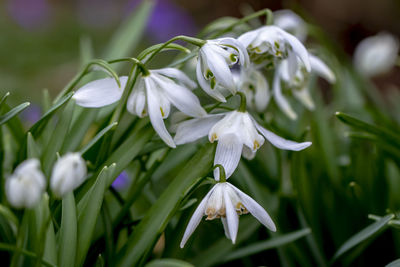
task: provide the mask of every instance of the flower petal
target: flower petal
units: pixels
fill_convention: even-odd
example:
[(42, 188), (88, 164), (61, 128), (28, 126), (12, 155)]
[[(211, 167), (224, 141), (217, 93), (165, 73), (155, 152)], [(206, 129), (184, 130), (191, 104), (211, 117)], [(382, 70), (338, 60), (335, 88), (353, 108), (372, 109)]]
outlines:
[(177, 108), (184, 113), (190, 116), (195, 117), (201, 117), (207, 115), (206, 111), (202, 108), (199, 100), (195, 94), (188, 89), (177, 84), (167, 78), (165, 78), (158, 76), (154, 76), (153, 78), (156, 83), (158, 83), (159, 87), (162, 88), (170, 102)]
[(127, 109), (130, 113), (138, 116), (142, 118), (146, 115), (146, 109), (145, 111), (146, 105), (146, 95), (144, 85), (144, 81), (142, 78), (138, 78), (141, 79), (137, 81), (137, 86), (135, 85), (128, 99), (127, 104)]
[(256, 80), (256, 84), (257, 88), (256, 88), (254, 97), (255, 99), (255, 106), (257, 111), (259, 112), (263, 112), (266, 108), (267, 107), (270, 100), (271, 96), (268, 83), (265, 77), (258, 71), (254, 71), (253, 75), (255, 76)]
[(120, 78), (121, 88), (119, 88), (117, 83), (114, 78), (106, 78), (97, 80), (90, 82), (79, 89), (77, 91), (74, 95), (73, 98), (79, 106), (91, 108), (96, 108), (106, 106), (118, 101), (121, 97), (127, 81), (128, 77), (124, 76)]
[(221, 44), (229, 46), (234, 48), (238, 52), (239, 56), (239, 63), (246, 68), (250, 65), (250, 61), (249, 56), (247, 52), (246, 47), (240, 42), (236, 39), (227, 37), (228, 38), (222, 38), (218, 39)]
[(324, 78), (331, 83), (335, 83), (336, 79), (336, 78), (333, 72), (332, 71), (322, 60), (315, 56), (310, 54), (309, 57), (312, 71), (316, 73), (320, 76)]
[(226, 211), (226, 215), (227, 223), (230, 239), (231, 239), (233, 244), (235, 243), (238, 230), (239, 223), (239, 219), (235, 209), (232, 203), (227, 190), (224, 190), (224, 198)]
[(293, 50), (305, 65), (307, 71), (309, 72), (311, 71), (311, 67), (309, 57), (309, 55), (305, 47), (304, 46), (297, 38), (290, 34), (282, 30), (282, 32), (285, 38), (286, 39), (293, 49)]
[(210, 86), (209, 84), (204, 77), (201, 68), (202, 64), (202, 60), (199, 56), (198, 62), (196, 68), (196, 73), (197, 79), (202, 89), (209, 95), (218, 101), (222, 102), (226, 102), (226, 100), (224, 96), (217, 90), (213, 90)]
[(244, 205), (249, 212), (261, 223), (269, 229), (274, 232), (276, 231), (276, 227), (274, 223), (265, 209), (249, 196), (231, 184), (227, 183), (239, 196)]
[(296, 151), (299, 151), (304, 149), (308, 147), (313, 143), (309, 142), (304, 142), (300, 143), (282, 138), (268, 130), (259, 125), (258, 123), (254, 121), (256, 127), (260, 132), (271, 144), (280, 149)]
[(186, 228), (184, 235), (180, 244), (180, 247), (183, 248), (188, 239), (192, 234), (199, 224), (201, 220), (201, 219), (204, 215), (205, 208), (208, 200), (211, 194), (214, 191), (215, 185), (207, 194), (200, 203), (193, 214)]
[(304, 87), (299, 90), (293, 90), (293, 94), (306, 108), (310, 110), (314, 110), (315, 107), (314, 102), (309, 92), (308, 88)]
[(178, 126), (174, 140), (177, 145), (188, 143), (192, 142), (198, 139), (207, 135), (212, 127), (225, 115), (223, 114), (209, 115), (205, 117), (194, 119), (188, 120), (181, 123)]
[(282, 94), (281, 89), (281, 82), (279, 72), (276, 72), (274, 76), (273, 87), (274, 97), (276, 101), (277, 104), (280, 108), (289, 118), (293, 120), (297, 119), (297, 114), (295, 113), (286, 99)]
[[(219, 137), (214, 160), (214, 165), (220, 164), (225, 168), (226, 178), (229, 178), (233, 173), (237, 167), (240, 160), (241, 155), (243, 147), (243, 145), (237, 135), (230, 133)], [(214, 169), (214, 176), (215, 180), (219, 181), (219, 168)]]
[(147, 100), (147, 104), (150, 120), (154, 129), (163, 141), (170, 147), (175, 148), (176, 146), (171, 136), (165, 127), (161, 110), (162, 106), (161, 105), (162, 98), (154, 90), (154, 84), (150, 78), (144, 78), (146, 86)]
[(189, 88), (189, 89), (193, 89), (197, 88), (197, 84), (188, 77), (185, 73), (178, 69), (174, 68), (164, 68), (160, 69), (152, 70), (150, 71), (152, 72), (163, 75), (164, 76), (175, 79), (180, 83), (185, 86)]
[(221, 217), (222, 225), (223, 223), (224, 232), (226, 237), (231, 240), (230, 233), (229, 234), (229, 229), (228, 225), (227, 220), (225, 217)]

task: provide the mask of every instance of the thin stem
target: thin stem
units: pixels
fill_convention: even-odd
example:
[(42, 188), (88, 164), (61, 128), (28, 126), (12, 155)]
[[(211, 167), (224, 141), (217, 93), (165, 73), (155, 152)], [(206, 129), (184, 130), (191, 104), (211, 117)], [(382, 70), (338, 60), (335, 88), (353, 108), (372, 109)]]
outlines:
[(221, 164), (218, 164), (214, 165), (213, 169), (219, 168), (220, 173), (219, 178), (220, 176), (220, 182), (226, 182), (226, 174), (224, 168)]
[(242, 92), (237, 92), (237, 95), (239, 95), (241, 99), (239, 109), (238, 108), (239, 112), (246, 112), (246, 95)]

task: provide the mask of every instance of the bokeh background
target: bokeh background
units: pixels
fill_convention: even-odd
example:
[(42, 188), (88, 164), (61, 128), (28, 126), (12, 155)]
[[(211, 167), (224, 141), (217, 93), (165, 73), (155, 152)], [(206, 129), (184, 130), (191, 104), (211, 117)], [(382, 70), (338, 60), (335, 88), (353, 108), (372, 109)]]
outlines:
[[(42, 89), (47, 88), (51, 95), (55, 95), (71, 78), (79, 70), (79, 59), (80, 41), (89, 39), (94, 49), (94, 57), (101, 57), (104, 46), (117, 28), (137, 6), (139, 1), (135, 0), (116, 1), (106, 0), (1, 0), (0, 5), (0, 92), (12, 91), (10, 102), (25, 100), (40, 102)], [(155, 43), (162, 42), (177, 34), (195, 35), (204, 25), (221, 16), (234, 16), (239, 17), (252, 11), (268, 7), (273, 10), (284, 8), (292, 8), (310, 21), (319, 24), (350, 56), (359, 41), (363, 38), (384, 30), (400, 36), (400, 1), (392, 0), (336, 0), (271, 1), (241, 0), (204, 0), (200, 1), (168, 0), (158, 0), (148, 23), (144, 40), (140, 41), (143, 47)], [(377, 79), (377, 83), (386, 83), (400, 76), (397, 69), (386, 77)]]

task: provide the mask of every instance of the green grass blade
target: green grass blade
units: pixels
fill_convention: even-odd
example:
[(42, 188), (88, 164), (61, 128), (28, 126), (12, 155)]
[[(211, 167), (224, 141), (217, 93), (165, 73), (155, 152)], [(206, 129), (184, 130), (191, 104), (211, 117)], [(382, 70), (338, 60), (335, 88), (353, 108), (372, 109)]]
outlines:
[(247, 246), (243, 248), (238, 249), (231, 253), (226, 256), (224, 260), (229, 261), (237, 259), (251, 255), (270, 249), (279, 247), (288, 244), (297, 240), (298, 239), (310, 234), (311, 230), (308, 228), (302, 229), (291, 233), (282, 235), (277, 237), (274, 237), (268, 240), (260, 242), (255, 243)]
[(113, 123), (101, 130), (95, 137), (91, 139), (89, 143), (84, 146), (80, 151), (81, 154), (83, 154), (85, 153), (99, 141), (106, 133), (115, 128), (118, 124), (117, 122), (113, 122)]
[(73, 192), (70, 192), (63, 198), (62, 203), (62, 210), (61, 225), (58, 235), (59, 233), (58, 245), (59, 243), (58, 254), (58, 267), (70, 267), (74, 266), (75, 262), (77, 242), (77, 218), (75, 200)]
[(40, 158), (40, 152), (39, 148), (36, 143), (31, 133), (29, 132), (28, 131), (27, 138), (27, 157), (30, 158)]
[(147, 267), (161, 267), (159, 266), (166, 267), (194, 267), (194, 265), (184, 261), (176, 259), (172, 259), (164, 258), (162, 259), (156, 259), (151, 261), (144, 266)]
[(6, 123), (10, 120), (16, 116), (30, 105), (30, 103), (29, 102), (25, 102), (12, 109), (5, 114), (0, 116), (0, 126)]
[(380, 220), (370, 225), (354, 235), (345, 242), (337, 251), (334, 255), (332, 259), (332, 263), (345, 253), (351, 249), (367, 239), (372, 236), (387, 225), (390, 220), (394, 218), (394, 214), (390, 214), (385, 216)]
[(210, 144), (207, 144), (191, 159), (170, 184), (156, 202), (146, 214), (128, 240), (126, 245), (119, 255), (119, 261), (117, 266), (135, 266), (139, 262), (141, 258), (151, 247), (157, 238), (164, 230), (170, 218), (179, 207), (181, 201), (187, 192), (198, 179), (198, 178), (203, 177), (211, 170), (214, 150), (214, 145)]
[[(23, 249), (21, 249), (15, 246), (8, 244), (4, 243), (0, 243), (0, 250), (14, 252), (14, 253), (17, 252), (22, 254), (26, 256), (34, 259), (38, 259), (38, 256), (33, 252)], [(54, 265), (44, 260), (41, 260), (41, 262), (44, 266), (51, 267), (56, 267), (56, 265)]]
[(0, 100), (0, 109), (1, 107), (5, 101), (6, 99), (10, 94), (10, 92), (8, 92), (5, 94), (4, 95)]
[(141, 37), (146, 26), (149, 17), (153, 8), (154, 4), (154, 0), (143, 0), (140, 5), (138, 5), (127, 19), (121, 26), (114, 35), (110, 43), (105, 52), (104, 58), (108, 59), (112, 59), (119, 58), (130, 55), (136, 46), (142, 39)]

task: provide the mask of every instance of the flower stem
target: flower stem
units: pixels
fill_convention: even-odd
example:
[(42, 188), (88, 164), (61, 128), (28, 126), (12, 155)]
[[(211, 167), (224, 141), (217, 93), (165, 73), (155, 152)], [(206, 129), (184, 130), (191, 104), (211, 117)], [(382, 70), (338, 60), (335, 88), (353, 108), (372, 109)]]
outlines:
[(237, 93), (240, 97), (241, 98), (240, 105), (238, 111), (241, 112), (246, 112), (246, 95), (242, 92), (237, 92)]
[(224, 168), (221, 164), (217, 164), (215, 165), (214, 165), (213, 169), (218, 168), (219, 168), (220, 173), (219, 175), (220, 181), (218, 182), (226, 182), (226, 174)]

